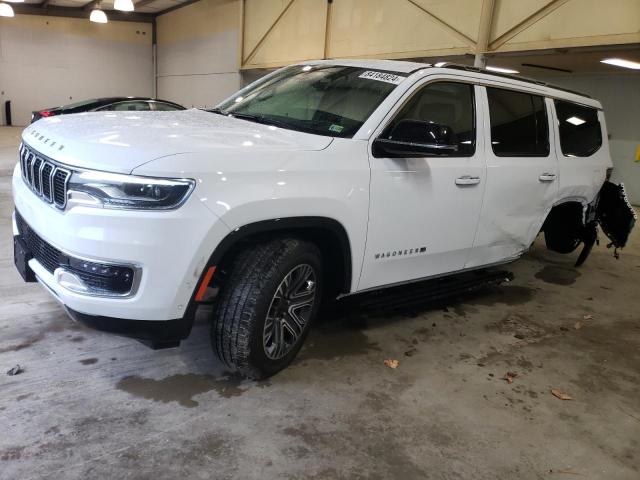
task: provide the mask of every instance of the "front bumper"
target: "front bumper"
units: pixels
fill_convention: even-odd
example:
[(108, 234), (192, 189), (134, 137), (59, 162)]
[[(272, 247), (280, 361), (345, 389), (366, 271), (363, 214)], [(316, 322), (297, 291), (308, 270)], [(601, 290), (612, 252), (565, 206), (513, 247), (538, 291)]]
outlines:
[[(100, 329), (121, 333), (118, 320), (153, 322), (171, 322), (185, 317), (198, 281), (213, 249), (229, 232), (228, 228), (202, 204), (194, 193), (182, 207), (174, 211), (159, 212), (115, 210), (78, 206), (62, 211), (51, 207), (31, 192), (22, 179), (18, 167), (13, 174), (13, 193), (16, 209), (31, 229), (47, 243), (72, 256), (94, 261), (137, 266), (141, 271), (135, 291), (129, 296), (115, 298), (78, 293), (70, 290), (34, 258), (28, 263), (38, 279), (69, 311), (71, 315), (88, 323), (94, 318)], [(13, 235), (19, 235), (15, 214), (13, 220)], [(131, 330), (138, 333), (144, 323)]]

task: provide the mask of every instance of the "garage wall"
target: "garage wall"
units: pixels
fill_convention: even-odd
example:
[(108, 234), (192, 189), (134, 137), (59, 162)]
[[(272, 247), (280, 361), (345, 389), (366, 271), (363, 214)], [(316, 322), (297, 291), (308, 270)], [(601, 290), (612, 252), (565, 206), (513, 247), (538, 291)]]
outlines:
[(602, 75), (585, 75), (574, 74), (566, 76), (555, 75), (541, 80), (586, 93), (602, 102), (610, 136), (610, 149), (614, 165), (613, 180), (624, 182), (629, 197), (634, 205), (640, 205), (640, 162), (635, 161), (635, 153), (640, 144), (640, 75), (636, 74)]
[(238, 47), (239, 39), (240, 0), (203, 0), (158, 17), (157, 22), (157, 87), (158, 97), (177, 102), (186, 106), (211, 107), (240, 88), (241, 82)]
[(11, 99), (12, 111), (12, 121), (14, 125), (25, 125), (29, 123), (32, 110), (55, 106), (94, 97), (120, 95), (151, 96), (153, 83), (152, 52), (152, 32), (150, 24), (123, 22), (110, 22), (106, 24), (96, 24), (84, 19), (22, 15), (11, 18), (0, 18), (0, 103)]
[(410, 58), (518, 51), (600, 45), (640, 43), (639, 19), (640, 15), (640, 0), (503, 0), (332, 0), (243, 0), (243, 21), (242, 66), (246, 69), (278, 67), (297, 61), (326, 58)]

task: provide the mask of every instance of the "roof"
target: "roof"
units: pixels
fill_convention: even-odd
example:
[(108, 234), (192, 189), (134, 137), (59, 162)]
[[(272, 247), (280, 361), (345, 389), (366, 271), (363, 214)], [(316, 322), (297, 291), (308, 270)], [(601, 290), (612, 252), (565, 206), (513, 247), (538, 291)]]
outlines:
[(430, 64), (404, 61), (373, 59), (333, 59), (331, 60), (325, 60), (311, 61), (306, 63), (311, 65), (316, 64), (331, 64), (356, 67), (361, 68), (371, 68), (379, 70), (384, 70), (402, 73), (412, 73), (417, 70), (431, 66)]
[(390, 71), (409, 74), (425, 69), (437, 68), (450, 69), (491, 76), (497, 79), (507, 79), (512, 80), (526, 84), (549, 88), (558, 92), (569, 93), (575, 102), (576, 97), (582, 97), (581, 103), (583, 103), (601, 108), (598, 101), (592, 100), (584, 101), (584, 99), (592, 99), (589, 95), (562, 87), (557, 86), (538, 80), (516, 75), (500, 73), (480, 68), (467, 65), (444, 62), (435, 64), (392, 60), (368, 59), (334, 59), (332, 60), (323, 60), (307, 62), (309, 64), (331, 64)]

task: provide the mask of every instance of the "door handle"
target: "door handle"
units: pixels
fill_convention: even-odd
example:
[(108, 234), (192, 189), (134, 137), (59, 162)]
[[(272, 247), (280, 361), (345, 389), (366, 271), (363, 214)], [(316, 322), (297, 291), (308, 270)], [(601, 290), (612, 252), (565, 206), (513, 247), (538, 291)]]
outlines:
[(556, 179), (556, 175), (552, 173), (544, 173), (539, 176), (539, 180), (542, 182), (551, 182), (555, 180)]
[(475, 185), (480, 183), (480, 177), (467, 175), (462, 176), (455, 179), (455, 184), (461, 186)]

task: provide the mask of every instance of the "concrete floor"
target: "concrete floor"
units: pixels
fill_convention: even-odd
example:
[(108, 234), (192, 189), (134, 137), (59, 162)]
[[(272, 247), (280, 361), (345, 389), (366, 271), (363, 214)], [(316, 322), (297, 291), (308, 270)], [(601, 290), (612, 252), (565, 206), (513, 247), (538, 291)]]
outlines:
[[(352, 306), (318, 322), (294, 366), (265, 382), (250, 382), (227, 376), (210, 351), (205, 314), (201, 316), (190, 338), (178, 349), (152, 351), (134, 341), (92, 331), (74, 323), (39, 285), (23, 284), (13, 267), (10, 216), (12, 208), (9, 177), (1, 176), (0, 183), (0, 479), (58, 478), (71, 479), (115, 478), (156, 479), (196, 478), (439, 479), (545, 479), (549, 478), (640, 479), (640, 237), (637, 231), (617, 262), (601, 242), (583, 268), (573, 269), (574, 257), (549, 253), (539, 241), (523, 259), (510, 266), (516, 281), (433, 306), (370, 311)], [(14, 162), (16, 130), (0, 129), (0, 169)], [(551, 388), (568, 392), (574, 400), (563, 401), (550, 394)], [(20, 376), (6, 376), (5, 372), (17, 363), (26, 369)], [(400, 360), (396, 371), (382, 364), (387, 357)], [(507, 371), (518, 373), (511, 385), (502, 379)]]

